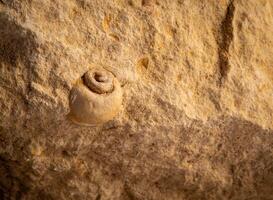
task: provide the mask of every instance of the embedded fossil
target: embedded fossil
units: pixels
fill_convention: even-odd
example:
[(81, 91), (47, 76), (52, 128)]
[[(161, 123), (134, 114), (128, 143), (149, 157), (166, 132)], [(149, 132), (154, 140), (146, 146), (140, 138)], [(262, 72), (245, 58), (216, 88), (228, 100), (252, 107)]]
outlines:
[(75, 123), (82, 125), (95, 125), (104, 123), (112, 119), (116, 116), (120, 109), (122, 104), (122, 90), (119, 82), (115, 76), (110, 72), (102, 68), (95, 67), (91, 69), (82, 76), (77, 82), (72, 89), (70, 95), (70, 110), (69, 118)]

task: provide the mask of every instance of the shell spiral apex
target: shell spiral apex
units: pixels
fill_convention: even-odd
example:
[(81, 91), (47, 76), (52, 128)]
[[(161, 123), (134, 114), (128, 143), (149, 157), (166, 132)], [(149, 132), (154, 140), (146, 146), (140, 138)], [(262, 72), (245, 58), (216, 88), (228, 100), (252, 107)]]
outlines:
[(84, 74), (77, 82), (73, 87), (71, 91), (69, 100), (70, 108), (69, 118), (74, 122), (81, 125), (96, 125), (104, 123), (114, 118), (118, 113), (121, 108), (122, 104), (122, 89), (119, 82), (115, 76), (110, 72), (102, 68), (95, 67), (91, 69)]
[(83, 77), (84, 84), (92, 91), (97, 93), (100, 94), (112, 92), (112, 91), (114, 87), (113, 81), (114, 77), (111, 73), (107, 71), (97, 70), (91, 70), (87, 72), (86, 72)]

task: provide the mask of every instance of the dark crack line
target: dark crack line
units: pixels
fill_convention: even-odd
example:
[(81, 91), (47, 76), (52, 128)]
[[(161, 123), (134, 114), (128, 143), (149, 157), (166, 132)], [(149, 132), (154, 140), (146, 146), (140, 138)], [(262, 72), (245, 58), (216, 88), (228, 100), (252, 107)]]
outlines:
[(233, 1), (235, 0), (231, 0), (228, 5), (226, 12), (225, 17), (221, 23), (220, 32), (221, 36), (220, 37), (220, 41), (218, 42), (219, 46), (218, 52), (219, 60), (219, 81), (220, 85), (222, 85), (226, 78), (228, 74), (230, 69), (229, 56), (229, 51), (230, 45), (233, 39), (233, 26), (232, 24), (234, 16), (235, 7)]

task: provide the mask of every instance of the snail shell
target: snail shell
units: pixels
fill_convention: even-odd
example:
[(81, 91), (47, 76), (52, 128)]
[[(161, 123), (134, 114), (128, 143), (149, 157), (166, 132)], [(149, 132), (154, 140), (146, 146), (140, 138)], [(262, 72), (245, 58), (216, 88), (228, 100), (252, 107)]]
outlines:
[(119, 82), (115, 76), (110, 72), (102, 68), (96, 68), (91, 69), (83, 75), (81, 79), (75, 84), (70, 93), (70, 110), (69, 118), (75, 123), (82, 125), (95, 125), (104, 123), (114, 118), (118, 113), (121, 108), (122, 104), (122, 90)]

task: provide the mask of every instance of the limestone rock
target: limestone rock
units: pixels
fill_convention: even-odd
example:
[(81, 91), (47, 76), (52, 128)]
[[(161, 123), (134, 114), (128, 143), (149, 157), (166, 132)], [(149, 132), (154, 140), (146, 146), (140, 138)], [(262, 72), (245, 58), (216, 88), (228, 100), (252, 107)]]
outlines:
[[(273, 199), (273, 13), (273, 0), (213, 0), (209, 1), (189, 0), (23, 0), (0, 0), (0, 199), (111, 199), (115, 200), (140, 199), (169, 199), (173, 200), (214, 199)], [(92, 65), (103, 66), (117, 77), (122, 86), (123, 98), (121, 110), (115, 118), (103, 124), (92, 127), (76, 125), (69, 120), (69, 94), (75, 83)]]

